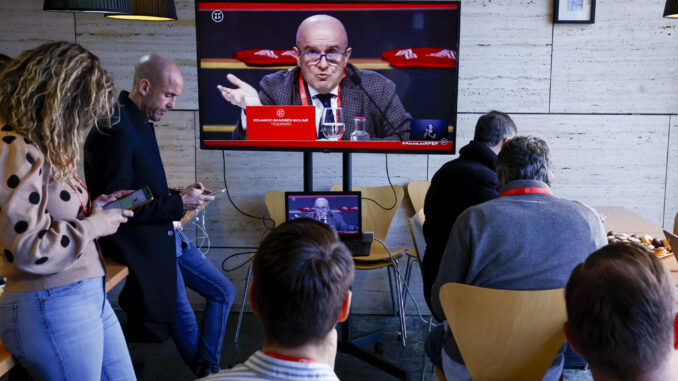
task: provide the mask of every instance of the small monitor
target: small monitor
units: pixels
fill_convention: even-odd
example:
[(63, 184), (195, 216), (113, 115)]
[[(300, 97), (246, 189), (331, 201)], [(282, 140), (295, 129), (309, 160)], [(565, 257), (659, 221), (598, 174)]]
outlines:
[(285, 192), (286, 206), (286, 221), (304, 217), (315, 219), (324, 222), (333, 228), (338, 234), (342, 240), (351, 239), (359, 239), (362, 235), (361, 208), (361, 192)]

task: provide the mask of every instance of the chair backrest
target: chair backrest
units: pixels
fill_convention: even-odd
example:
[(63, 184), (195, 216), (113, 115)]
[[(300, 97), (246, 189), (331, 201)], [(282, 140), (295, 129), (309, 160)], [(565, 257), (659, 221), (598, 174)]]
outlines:
[(420, 262), (423, 262), (424, 257), (426, 248), (426, 243), (424, 238), (423, 229), (423, 223), (425, 219), (423, 209), (419, 209), (416, 214), (408, 219), (408, 222), (410, 229), (416, 253)]
[(673, 231), (675, 235), (678, 235), (678, 213), (677, 213), (674, 220), (674, 226)]
[(470, 375), (474, 381), (500, 381), (504, 380), (537, 381), (543, 378), (563, 343), (564, 338), (562, 327), (566, 319), (564, 289), (519, 291), (490, 289), (455, 283), (446, 283), (440, 289), (440, 299), (445, 315)]
[[(388, 231), (393, 218), (400, 206), (404, 195), (403, 187), (398, 185), (393, 185), (393, 190), (390, 186), (370, 187), (353, 186), (351, 191), (360, 191), (362, 200), (361, 204), (362, 210), (362, 215), (363, 231), (369, 231), (374, 232), (374, 236), (385, 242)], [(343, 185), (333, 185), (331, 191), (343, 191)]]
[(286, 219), (285, 214), (285, 193), (281, 191), (271, 190), (266, 193), (265, 198), (265, 205), (270, 216), (273, 220), (276, 227), (284, 223)]
[(424, 207), (424, 203), (426, 195), (431, 184), (431, 181), (417, 180), (412, 180), (407, 186), (407, 191), (414, 210), (416, 212)]

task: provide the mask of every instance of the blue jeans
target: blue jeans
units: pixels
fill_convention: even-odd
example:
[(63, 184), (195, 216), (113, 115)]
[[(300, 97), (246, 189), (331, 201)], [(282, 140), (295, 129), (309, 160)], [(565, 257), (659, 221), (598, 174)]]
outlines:
[[(218, 369), (220, 361), (222, 344), (224, 338), (228, 314), (235, 297), (236, 291), (231, 282), (190, 242), (177, 241), (182, 249), (181, 256), (177, 257), (177, 294), (176, 305), (177, 311), (175, 323), (170, 325), (171, 335), (183, 360), (194, 370), (199, 366), (207, 366)], [(197, 321), (193, 310), (186, 295), (186, 286), (207, 299), (202, 321), (202, 332), (199, 332)]]
[(83, 280), (63, 286), (34, 292), (17, 292), (5, 291), (0, 298), (0, 337), (6, 346), (36, 380), (136, 380), (129, 353), (118, 321), (105, 295), (103, 276)]

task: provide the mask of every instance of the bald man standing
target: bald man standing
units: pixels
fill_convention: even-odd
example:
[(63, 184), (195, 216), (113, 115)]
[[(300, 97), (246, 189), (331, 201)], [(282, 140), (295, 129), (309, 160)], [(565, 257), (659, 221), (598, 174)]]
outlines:
[[(174, 60), (162, 54), (152, 53), (141, 58), (135, 67), (132, 92), (121, 91), (119, 98), (120, 107), (114, 120), (120, 120), (112, 128), (101, 131), (93, 129), (87, 139), (85, 146), (85, 176), (92, 196), (111, 192), (110, 189), (140, 189), (148, 185), (153, 195), (153, 201), (134, 210), (135, 218), (113, 236), (103, 238), (99, 241), (104, 255), (128, 265), (130, 272), (119, 298), (120, 305), (128, 315), (126, 330), (127, 337), (143, 331), (141, 322), (167, 323), (180, 355), (199, 377), (218, 372), (227, 317), (235, 295), (235, 287), (201, 253), (185, 235), (180, 227), (175, 229), (173, 221), (180, 221), (186, 210), (196, 209), (203, 203), (213, 199), (199, 182), (186, 186), (182, 192), (169, 190), (155, 134), (154, 122), (159, 122), (168, 111), (174, 108), (176, 97), (182, 93), (183, 77)], [(186, 295), (186, 286), (206, 298), (201, 331)]]
[(395, 84), (384, 76), (373, 71), (358, 69), (347, 62), (353, 50), (349, 47), (347, 33), (341, 21), (329, 15), (314, 15), (304, 20), (298, 27), (294, 49), (298, 65), (290, 70), (284, 70), (265, 76), (259, 84), (262, 90), (258, 92), (255, 88), (231, 74), (226, 75), (228, 79), (236, 88), (217, 86), (223, 97), (232, 104), (242, 108), (241, 120), (233, 133), (233, 139), (244, 139), (246, 135), (246, 126), (244, 112), (247, 106), (274, 105), (314, 105), (316, 109), (316, 128), (318, 128), (322, 109), (329, 106), (343, 108), (346, 123), (345, 140), (353, 130), (353, 121), (356, 116), (366, 117), (367, 121), (367, 131), (372, 139), (408, 140), (411, 116), (406, 112), (395, 91)]

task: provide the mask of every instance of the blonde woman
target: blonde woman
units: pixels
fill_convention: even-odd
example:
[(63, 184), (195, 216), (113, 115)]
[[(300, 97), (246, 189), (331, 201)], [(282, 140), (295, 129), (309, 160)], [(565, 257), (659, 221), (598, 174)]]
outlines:
[(77, 44), (58, 42), (41, 45), (23, 53), (9, 64), (0, 76), (0, 175), (0, 274), (7, 279), (4, 293), (0, 298), (0, 338), (34, 378), (42, 380), (126, 380), (135, 378), (130, 358), (120, 326), (105, 296), (105, 267), (95, 243), (96, 237), (113, 234), (133, 213), (116, 209), (102, 210), (102, 205), (130, 192), (124, 191), (99, 197), (90, 204), (87, 189), (76, 173), (83, 141), (89, 129), (99, 121), (109, 119), (115, 96), (112, 78), (101, 66), (97, 57)]

